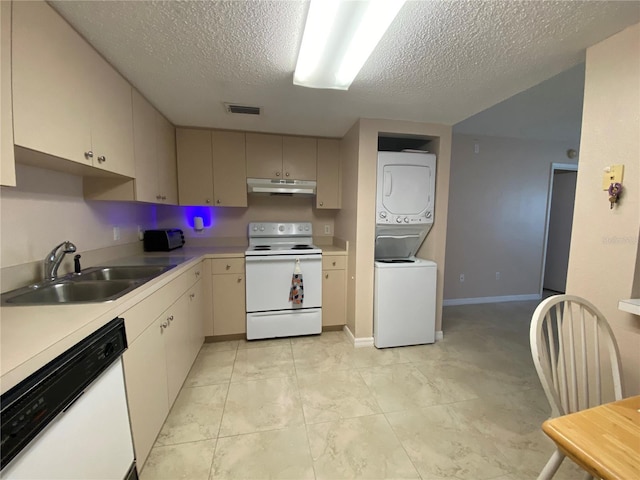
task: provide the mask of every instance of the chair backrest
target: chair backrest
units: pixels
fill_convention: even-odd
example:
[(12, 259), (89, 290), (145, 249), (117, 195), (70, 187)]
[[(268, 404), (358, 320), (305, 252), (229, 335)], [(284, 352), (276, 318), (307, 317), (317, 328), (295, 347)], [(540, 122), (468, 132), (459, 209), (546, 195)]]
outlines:
[[(557, 295), (548, 298), (541, 302), (533, 313), (530, 329), (530, 342), (533, 361), (545, 393), (552, 409), (552, 417), (563, 415), (601, 404), (603, 391), (602, 371), (610, 372), (615, 400), (623, 399), (623, 391), (619, 351), (612, 331), (604, 316), (593, 304), (582, 298), (571, 295)], [(602, 362), (603, 351), (608, 357), (610, 368)]]

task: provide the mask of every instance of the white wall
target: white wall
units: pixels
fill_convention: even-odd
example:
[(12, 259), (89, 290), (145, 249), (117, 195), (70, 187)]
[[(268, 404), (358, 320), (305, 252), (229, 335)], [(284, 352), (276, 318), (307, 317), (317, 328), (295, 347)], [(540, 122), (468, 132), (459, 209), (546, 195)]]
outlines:
[[(640, 24), (637, 24), (587, 49), (584, 104), (580, 153), (580, 167), (578, 173), (573, 228), (566, 292), (587, 298), (601, 310), (613, 328), (621, 352), (627, 396), (640, 394), (640, 317), (617, 310), (618, 300), (640, 294), (639, 264), (640, 198)], [(603, 168), (613, 163), (625, 164), (624, 183), (625, 193), (617, 207), (610, 210), (607, 192), (602, 190)]]
[[(551, 141), (454, 134), (453, 138), (446, 257), (446, 268), (444, 278), (444, 300), (478, 299), (488, 297), (539, 295), (541, 275), (548, 186), (552, 163), (573, 163), (566, 156), (567, 149), (579, 147), (566, 141)], [(464, 282), (458, 281), (464, 273)], [(496, 280), (496, 272), (501, 275)]]

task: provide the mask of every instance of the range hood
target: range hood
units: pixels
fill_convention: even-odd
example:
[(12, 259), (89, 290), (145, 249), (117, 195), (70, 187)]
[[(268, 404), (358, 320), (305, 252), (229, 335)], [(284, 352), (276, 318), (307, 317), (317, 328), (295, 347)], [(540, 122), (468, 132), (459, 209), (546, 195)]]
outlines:
[(316, 195), (316, 181), (298, 180), (277, 180), (269, 179), (247, 178), (247, 189), (248, 193), (261, 194), (301, 195)]

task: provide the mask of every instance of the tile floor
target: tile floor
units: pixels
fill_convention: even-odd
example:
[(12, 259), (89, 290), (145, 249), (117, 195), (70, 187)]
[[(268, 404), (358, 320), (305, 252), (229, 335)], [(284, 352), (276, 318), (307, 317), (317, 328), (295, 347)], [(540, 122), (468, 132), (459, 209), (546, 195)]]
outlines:
[[(528, 324), (537, 302), (515, 302), (444, 308), (444, 340), (432, 345), (379, 350), (372, 348), (354, 349), (342, 332), (328, 332), (319, 336), (251, 342), (235, 341), (204, 345), (143, 469), (142, 480), (169, 479), (209, 480), (220, 479), (364, 479), (403, 478), (480, 480), (485, 479), (508, 480), (534, 479), (554, 449), (539, 427), (550, 411), (533, 367), (528, 342)], [(556, 479), (582, 478), (584, 474), (566, 459)]]

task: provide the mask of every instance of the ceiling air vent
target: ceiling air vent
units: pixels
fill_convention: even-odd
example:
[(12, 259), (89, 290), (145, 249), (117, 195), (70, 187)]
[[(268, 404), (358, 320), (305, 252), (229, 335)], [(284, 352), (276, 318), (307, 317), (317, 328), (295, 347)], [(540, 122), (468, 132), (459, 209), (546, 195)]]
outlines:
[(261, 111), (260, 107), (241, 105), (236, 104), (224, 103), (225, 108), (227, 113), (236, 114), (256, 115), (260, 115)]

